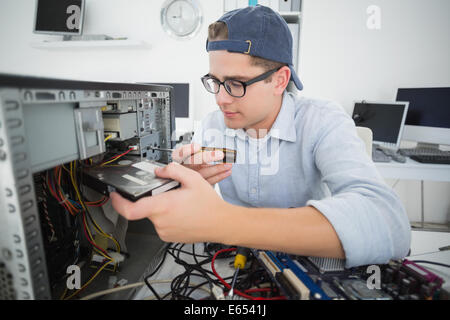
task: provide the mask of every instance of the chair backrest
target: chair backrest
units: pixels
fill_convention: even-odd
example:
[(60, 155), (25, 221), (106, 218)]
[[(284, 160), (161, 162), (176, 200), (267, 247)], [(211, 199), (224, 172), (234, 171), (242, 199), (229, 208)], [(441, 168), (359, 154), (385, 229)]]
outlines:
[(372, 150), (373, 134), (370, 128), (364, 127), (359, 127), (357, 126), (356, 128), (358, 136), (362, 139), (365, 145), (366, 149), (367, 152), (370, 158), (372, 157)]

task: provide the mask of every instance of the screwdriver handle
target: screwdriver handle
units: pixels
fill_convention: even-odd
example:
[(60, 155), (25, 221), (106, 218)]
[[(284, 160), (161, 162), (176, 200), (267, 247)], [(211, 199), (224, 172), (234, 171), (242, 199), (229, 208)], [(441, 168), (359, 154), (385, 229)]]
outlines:
[(234, 268), (237, 269), (244, 269), (245, 266), (250, 252), (250, 249), (243, 247), (238, 247), (235, 258), (234, 263)]

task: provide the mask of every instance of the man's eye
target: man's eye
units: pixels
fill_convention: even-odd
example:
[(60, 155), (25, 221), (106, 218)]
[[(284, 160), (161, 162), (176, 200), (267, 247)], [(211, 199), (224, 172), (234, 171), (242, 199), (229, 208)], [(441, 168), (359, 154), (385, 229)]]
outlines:
[(243, 86), (242, 85), (240, 82), (234, 81), (228, 81), (228, 85), (231, 87), (235, 88), (239, 88)]

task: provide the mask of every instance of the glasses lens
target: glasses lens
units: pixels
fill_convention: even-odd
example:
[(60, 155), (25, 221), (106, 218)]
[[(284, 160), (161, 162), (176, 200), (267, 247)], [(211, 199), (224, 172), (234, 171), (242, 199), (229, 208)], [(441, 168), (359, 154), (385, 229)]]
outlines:
[(219, 90), (219, 85), (218, 81), (212, 78), (211, 78), (206, 77), (202, 78), (202, 81), (206, 90), (211, 93), (217, 93)]
[(224, 86), (228, 93), (233, 96), (236, 97), (242, 97), (244, 94), (244, 86), (241, 82), (234, 80), (227, 80), (224, 82)]

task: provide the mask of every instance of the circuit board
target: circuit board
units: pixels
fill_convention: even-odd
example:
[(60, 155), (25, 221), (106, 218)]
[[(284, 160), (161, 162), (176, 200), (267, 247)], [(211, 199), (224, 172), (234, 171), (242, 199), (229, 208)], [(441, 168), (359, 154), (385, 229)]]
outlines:
[(252, 250), (252, 254), (265, 269), (284, 296), (290, 300), (449, 300), (449, 293), (442, 288), (444, 280), (422, 266), (406, 259), (402, 260), (392, 260), (382, 265), (369, 265), (352, 268), (345, 268), (344, 260), (331, 258), (316, 258), (291, 255), (269, 251)]

